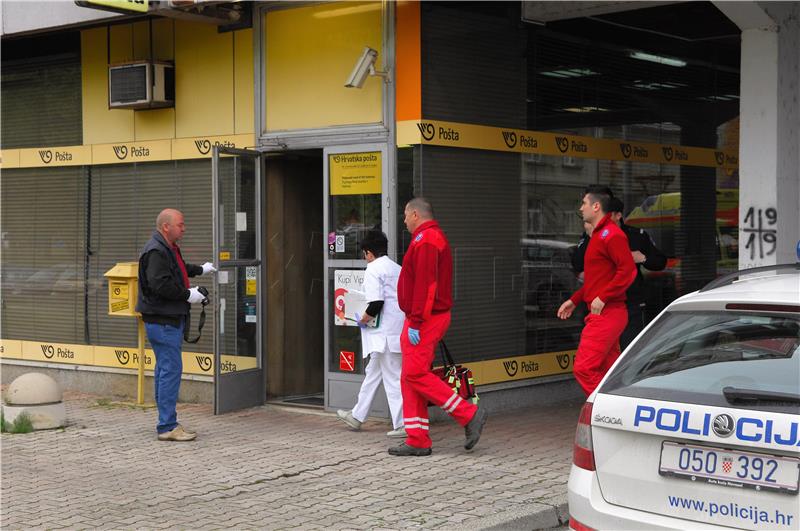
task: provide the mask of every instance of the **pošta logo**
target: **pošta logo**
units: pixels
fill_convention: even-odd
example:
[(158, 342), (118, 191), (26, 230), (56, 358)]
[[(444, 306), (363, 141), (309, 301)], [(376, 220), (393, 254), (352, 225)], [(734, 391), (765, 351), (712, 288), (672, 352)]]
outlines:
[[(417, 123), (417, 126), (423, 138), (427, 141), (431, 141), (437, 134), (437, 129), (432, 123), (426, 122)], [(460, 135), (457, 130), (450, 128), (438, 127), (438, 140), (459, 141)]]
[(132, 159), (145, 158), (150, 156), (150, 152), (148, 147), (132, 145), (113, 145), (113, 151), (118, 160), (125, 160), (128, 158)]
[(511, 131), (502, 131), (502, 134), (504, 141), (508, 148), (512, 148), (516, 147), (517, 143), (517, 136), (515, 132)]
[(518, 362), (517, 360), (511, 360), (509, 361), (504, 361), (503, 366), (505, 371), (509, 377), (513, 377), (520, 373), (531, 373), (540, 371), (538, 362), (534, 361), (527, 362), (527, 361)]
[(195, 357), (197, 362), (200, 369), (206, 372), (210, 371), (212, 367), (212, 360), (210, 356), (205, 356), (197, 355)]
[(218, 146), (225, 147), (234, 148), (236, 147), (235, 143), (228, 141), (214, 141), (213, 143), (208, 139), (202, 139), (193, 141), (198, 152), (203, 155), (207, 155), (211, 150), (212, 146)]
[(800, 422), (791, 422), (787, 429), (776, 430), (773, 420), (769, 419), (765, 420), (753, 417), (741, 417), (737, 419), (727, 414), (715, 415), (712, 429), (712, 416), (709, 412), (702, 415), (685, 410), (638, 405), (635, 411), (633, 427), (655, 424), (657, 430), (669, 432), (676, 432), (689, 435), (698, 435), (709, 436), (712, 431), (720, 437), (727, 437), (733, 435), (738, 441), (773, 443), (786, 446), (800, 446), (798, 437), (800, 429)]
[(56, 347), (51, 344), (40, 344), (41, 349), (45, 358), (50, 359), (56, 358), (69, 359), (74, 359), (75, 355), (74, 351), (67, 348)]
[(584, 153), (588, 153), (588, 145), (581, 141), (575, 140), (571, 140), (566, 137), (557, 136), (555, 138), (556, 146), (561, 153), (566, 153), (571, 150), (573, 152)]
[(46, 149), (47, 150), (38, 150), (38, 154), (40, 158), (44, 164), (50, 164), (54, 160), (57, 162), (68, 162), (73, 160), (71, 152)]
[[(139, 362), (139, 356), (137, 351), (131, 352), (126, 349), (115, 349), (115, 354), (117, 359), (120, 364), (124, 365), (128, 365), (128, 363), (138, 366)], [(152, 365), (152, 358), (145, 354), (144, 359), (145, 365)]]
[(639, 158), (647, 158), (649, 155), (648, 151), (644, 147), (628, 143), (620, 143), (619, 145), (621, 153), (625, 159), (629, 159), (632, 155)]
[(433, 139), (435, 135), (435, 126), (431, 123), (423, 122), (417, 124), (418, 129), (425, 140), (429, 141)]

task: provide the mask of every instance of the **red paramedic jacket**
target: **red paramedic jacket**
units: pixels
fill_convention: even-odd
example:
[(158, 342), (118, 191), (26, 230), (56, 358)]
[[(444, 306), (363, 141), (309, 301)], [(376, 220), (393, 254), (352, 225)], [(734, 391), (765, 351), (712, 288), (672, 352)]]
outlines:
[(410, 327), (419, 330), (422, 324), (433, 314), (449, 311), (452, 306), (452, 257), (448, 240), (436, 221), (432, 220), (420, 225), (412, 235), (412, 240), (403, 259), (397, 290), (399, 306), (410, 323)]
[(610, 214), (606, 214), (595, 228), (586, 250), (584, 270), (584, 285), (569, 298), (577, 306), (581, 300), (589, 305), (598, 296), (605, 304), (616, 303), (624, 303), (626, 299), (625, 293), (636, 277), (636, 269), (625, 233), (610, 219)]

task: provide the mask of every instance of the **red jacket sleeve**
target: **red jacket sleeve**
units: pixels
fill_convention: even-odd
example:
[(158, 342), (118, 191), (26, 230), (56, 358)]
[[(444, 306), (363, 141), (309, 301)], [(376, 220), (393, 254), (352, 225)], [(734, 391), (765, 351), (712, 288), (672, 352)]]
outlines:
[(583, 296), (584, 286), (581, 286), (570, 298), (570, 299), (577, 307), (583, 300)]
[(409, 320), (411, 328), (419, 329), (424, 321), (430, 318), (432, 309), (436, 294), (438, 279), (438, 270), (439, 252), (434, 244), (423, 243), (415, 250), (413, 267), (414, 275), (414, 280), (411, 310), (406, 316)]
[(636, 266), (633, 260), (627, 239), (623, 233), (609, 238), (606, 248), (611, 259), (616, 266), (616, 270), (613, 278), (605, 287), (598, 296), (604, 302), (614, 299), (623, 298), (626, 290), (632, 284), (636, 277)]

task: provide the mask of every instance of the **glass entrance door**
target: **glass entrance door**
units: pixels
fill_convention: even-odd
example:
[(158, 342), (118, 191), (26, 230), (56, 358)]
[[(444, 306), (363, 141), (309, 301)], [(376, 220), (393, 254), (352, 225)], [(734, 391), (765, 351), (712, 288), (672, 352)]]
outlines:
[(215, 389), (214, 412), (218, 414), (262, 404), (265, 400), (265, 382), (262, 351), (262, 327), (264, 312), (262, 301), (261, 190), (262, 159), (259, 152), (215, 146), (212, 153), (213, 235), (214, 263), (218, 270), (214, 283), (215, 320), (214, 325), (214, 378)]
[[(325, 235), (327, 239), (325, 266), (326, 355), (325, 359), (326, 405), (329, 409), (350, 408), (355, 402), (364, 373), (364, 360), (361, 350), (360, 330), (353, 320), (355, 310), (360, 311), (364, 304), (362, 286), (366, 262), (360, 249), (362, 238), (371, 230), (382, 230), (389, 239), (390, 256), (394, 258), (394, 232), (396, 224), (393, 208), (393, 190), (388, 178), (389, 162), (386, 144), (362, 144), (330, 147), (324, 149)], [(388, 416), (388, 406), (383, 393), (379, 393), (373, 403), (372, 414)]]

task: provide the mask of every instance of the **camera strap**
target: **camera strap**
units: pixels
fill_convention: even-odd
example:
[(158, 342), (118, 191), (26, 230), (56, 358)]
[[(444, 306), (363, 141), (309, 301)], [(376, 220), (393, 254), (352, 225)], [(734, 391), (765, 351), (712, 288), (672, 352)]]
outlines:
[(188, 327), (184, 332), (184, 342), (194, 344), (200, 340), (202, 332), (203, 327), (205, 323), (206, 317), (205, 308), (209, 301), (207, 297), (201, 304), (201, 312), (198, 325), (198, 333), (197, 337), (193, 339), (189, 339), (188, 333), (189, 333)]

